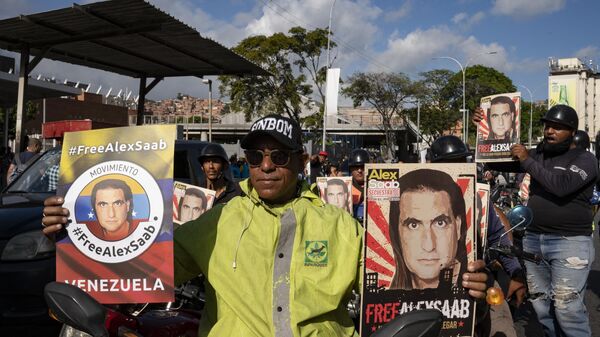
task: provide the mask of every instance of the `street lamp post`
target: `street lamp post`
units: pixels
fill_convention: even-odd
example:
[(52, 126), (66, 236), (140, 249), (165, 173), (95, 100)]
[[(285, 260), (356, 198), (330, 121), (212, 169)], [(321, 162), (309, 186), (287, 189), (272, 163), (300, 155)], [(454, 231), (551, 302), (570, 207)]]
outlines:
[(530, 96), (530, 119), (529, 123), (528, 142), (528, 146), (531, 150), (532, 144), (532, 130), (533, 110), (533, 96), (531, 90), (527, 87), (525, 85), (519, 84), (520, 87), (522, 87), (527, 90)]
[[(330, 67), (330, 37), (332, 18), (333, 11), (336, 0), (334, 0), (330, 8), (329, 21), (328, 28), (327, 51), (327, 58), (326, 69), (328, 70)], [(326, 149), (326, 131), (327, 109), (327, 105), (326, 103), (324, 107), (323, 120), (323, 129), (322, 146), (322, 150), (325, 151)]]
[(465, 114), (466, 109), (465, 107), (466, 103), (465, 96), (465, 72), (463, 67), (461, 63), (455, 58), (448, 56), (441, 56), (439, 57), (435, 57), (432, 59), (448, 59), (453, 61), (457, 63), (459, 66), (461, 70), (462, 74), (462, 106), (461, 113), (462, 111), (463, 133), (463, 140), (466, 144), (467, 140), (465, 130), (465, 123), (466, 125)]
[(209, 110), (208, 131), (209, 131), (208, 138), (209, 142), (212, 142), (212, 80), (208, 79), (204, 79), (201, 81), (205, 84), (208, 84), (209, 88), (209, 106), (208, 110)]
[(420, 100), (418, 99), (416, 100), (417, 106), (417, 133), (418, 131), (417, 138), (417, 153), (420, 159), (420, 149), (421, 139), (420, 120)]
[(457, 59), (449, 56), (445, 56), (435, 57), (432, 59), (448, 59), (453, 61), (457, 63), (461, 69), (462, 75), (462, 107), (461, 112), (462, 110), (463, 132), (463, 140), (467, 145), (468, 139), (468, 113), (466, 109), (466, 92), (465, 88), (466, 80), (466, 70), (470, 62), (476, 57), (482, 55), (488, 55), (497, 54), (496, 50), (489, 52), (485, 52), (477, 54), (468, 59), (464, 67), (462, 65)]

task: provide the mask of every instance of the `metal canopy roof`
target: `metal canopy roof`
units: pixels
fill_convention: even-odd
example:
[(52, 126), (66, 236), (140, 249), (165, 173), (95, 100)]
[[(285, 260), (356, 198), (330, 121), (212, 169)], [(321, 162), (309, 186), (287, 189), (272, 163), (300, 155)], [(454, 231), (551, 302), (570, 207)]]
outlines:
[[(29, 100), (43, 98), (65, 96), (75, 96), (81, 93), (81, 89), (45, 81), (38, 80), (30, 78), (28, 81), (28, 88), (26, 92), (26, 99)], [(18, 75), (0, 72), (0, 107), (6, 107), (15, 105), (18, 89)]]
[(83, 5), (73, 4), (72, 8), (65, 8), (46, 12), (0, 20), (0, 48), (21, 53), (23, 46), (29, 46), (31, 55), (91, 67), (134, 77), (158, 77), (224, 75), (271, 75), (266, 71), (216, 42), (201, 36), (197, 31), (142, 0), (114, 0)]

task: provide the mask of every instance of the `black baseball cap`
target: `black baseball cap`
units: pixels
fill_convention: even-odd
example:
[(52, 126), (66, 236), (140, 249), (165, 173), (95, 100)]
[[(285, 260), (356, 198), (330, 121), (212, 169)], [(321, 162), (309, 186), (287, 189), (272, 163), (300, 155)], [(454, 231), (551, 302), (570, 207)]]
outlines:
[(278, 115), (269, 115), (258, 120), (253, 123), (248, 134), (241, 140), (241, 147), (245, 149), (251, 149), (255, 143), (258, 137), (265, 136), (269, 136), (273, 138), (287, 149), (299, 151), (303, 149), (302, 144), (302, 132), (299, 124), (292, 119)]

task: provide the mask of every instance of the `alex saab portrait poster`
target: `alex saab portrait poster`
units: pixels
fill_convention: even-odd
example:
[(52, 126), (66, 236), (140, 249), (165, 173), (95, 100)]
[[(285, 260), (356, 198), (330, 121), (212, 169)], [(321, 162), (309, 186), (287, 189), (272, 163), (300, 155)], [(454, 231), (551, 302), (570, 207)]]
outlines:
[(176, 126), (137, 126), (65, 133), (61, 157), (59, 184), (56, 193), (64, 197), (64, 205), (69, 211), (68, 223), (62, 237), (57, 238), (56, 277), (58, 282), (66, 282), (81, 288), (101, 303), (169, 302), (174, 300), (172, 208), (174, 143), (176, 134)]
[(476, 148), (475, 158), (477, 162), (488, 162), (509, 161), (513, 161), (510, 151), (510, 147), (520, 141), (521, 113), (521, 92), (516, 92), (487, 96), (482, 98), (480, 106), (483, 110), (484, 117), (480, 122), (477, 129)]
[(484, 258), (483, 254), (487, 248), (487, 237), (488, 227), (489, 211), (490, 213), (489, 207), (493, 207), (490, 202), (490, 185), (486, 183), (477, 183), (476, 186), (477, 191), (476, 198), (476, 224), (480, 225), (478, 231), (479, 235), (478, 239), (479, 245), (478, 249), (480, 253), (477, 258)]
[(173, 221), (175, 228), (178, 226), (190, 221), (195, 220), (212, 207), (215, 199), (216, 191), (209, 189), (177, 181), (175, 181), (173, 191)]
[(366, 203), (364, 268), (361, 311), (361, 336), (369, 336), (386, 323), (398, 316), (413, 310), (429, 308), (440, 310), (444, 317), (441, 336), (473, 336), (475, 303), (462, 286), (461, 280), (468, 263), (476, 259), (477, 242), (475, 219), (475, 196), (476, 164), (461, 164), (366, 164)]
[(353, 213), (352, 192), (352, 176), (346, 176), (344, 177), (317, 177), (317, 184), (321, 198), (325, 203), (330, 204), (347, 211), (351, 214)]

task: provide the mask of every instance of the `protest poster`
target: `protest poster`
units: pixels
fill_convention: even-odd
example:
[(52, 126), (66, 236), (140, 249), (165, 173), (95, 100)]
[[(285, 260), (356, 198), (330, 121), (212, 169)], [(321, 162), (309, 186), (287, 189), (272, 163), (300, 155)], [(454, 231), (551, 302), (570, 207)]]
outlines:
[(319, 189), (321, 199), (326, 203), (336, 206), (343, 209), (352, 214), (353, 205), (352, 202), (352, 177), (348, 176), (349, 177), (317, 177), (317, 185)]
[(476, 202), (476, 222), (479, 226), (479, 245), (481, 253), (478, 256), (478, 258), (483, 258), (483, 254), (487, 248), (487, 234), (489, 214), (490, 210), (489, 209), (490, 205), (489, 201), (490, 195), (490, 188), (489, 184), (483, 183), (477, 183), (476, 186), (477, 191)]
[(484, 118), (479, 122), (477, 130), (476, 147), (475, 158), (477, 162), (487, 162), (510, 161), (514, 160), (511, 155), (510, 148), (513, 144), (519, 143), (520, 139), (521, 96), (519, 91), (514, 93), (507, 93), (482, 97), (480, 106), (483, 110)]
[(173, 224), (180, 225), (186, 222), (194, 220), (212, 207), (215, 199), (216, 191), (177, 181), (175, 181), (173, 191)]
[(463, 287), (460, 281), (468, 263), (476, 259), (476, 226), (474, 222), (476, 168), (474, 164), (453, 163), (449, 164), (366, 164), (366, 223), (363, 284), (361, 310), (361, 337), (370, 336), (380, 327), (398, 316), (413, 310), (432, 308), (442, 312), (444, 319), (440, 336), (473, 336), (475, 309), (475, 302)]
[(64, 205), (70, 213), (66, 230), (56, 241), (56, 263), (57, 281), (70, 283), (84, 290), (101, 303), (125, 303), (168, 302), (174, 300), (172, 209), (174, 144), (176, 133), (176, 126), (138, 126), (65, 133), (61, 157), (61, 166), (57, 194), (64, 197)]

